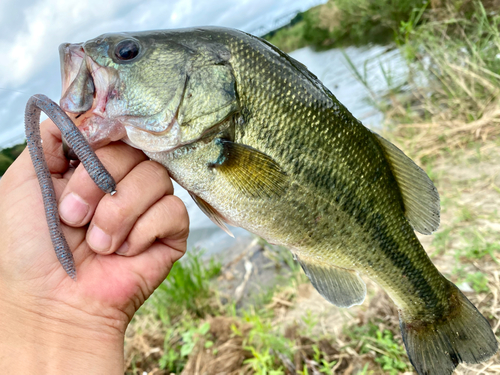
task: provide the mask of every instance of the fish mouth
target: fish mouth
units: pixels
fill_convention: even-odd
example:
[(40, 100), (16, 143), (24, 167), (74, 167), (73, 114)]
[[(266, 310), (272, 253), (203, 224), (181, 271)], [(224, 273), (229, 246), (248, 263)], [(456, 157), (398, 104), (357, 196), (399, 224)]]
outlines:
[(61, 66), (62, 94), (60, 101), (60, 106), (69, 116), (94, 149), (101, 147), (111, 142), (123, 139), (127, 135), (124, 124), (111, 116), (106, 111), (106, 105), (110, 97), (117, 94), (115, 88), (118, 78), (118, 74), (114, 69), (102, 67), (86, 54), (83, 43), (73, 44), (66, 43), (59, 47)]
[(103, 118), (107, 100), (115, 85), (117, 78), (117, 74), (111, 68), (103, 68), (96, 63), (86, 54), (82, 43), (77, 44), (62, 44), (59, 48), (61, 62), (62, 96), (60, 102), (60, 106), (65, 112), (77, 115), (80, 115), (89, 111), (98, 116)]

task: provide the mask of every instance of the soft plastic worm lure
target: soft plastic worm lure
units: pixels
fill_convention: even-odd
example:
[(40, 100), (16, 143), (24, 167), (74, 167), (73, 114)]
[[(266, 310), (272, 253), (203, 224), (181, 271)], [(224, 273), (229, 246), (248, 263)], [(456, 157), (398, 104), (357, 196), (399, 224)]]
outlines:
[(25, 114), (25, 132), (30, 155), (35, 169), (42, 193), (46, 216), (52, 242), (58, 259), (64, 269), (71, 278), (76, 280), (76, 271), (73, 256), (61, 229), (55, 193), (50, 172), (45, 159), (42, 146), (40, 131), (40, 112), (43, 111), (55, 124), (59, 129), (63, 137), (70, 146), (89, 174), (92, 179), (101, 190), (112, 195), (115, 193), (116, 184), (113, 178), (105, 168), (81, 133), (64, 111), (54, 102), (44, 95), (39, 94), (31, 97), (27, 102)]

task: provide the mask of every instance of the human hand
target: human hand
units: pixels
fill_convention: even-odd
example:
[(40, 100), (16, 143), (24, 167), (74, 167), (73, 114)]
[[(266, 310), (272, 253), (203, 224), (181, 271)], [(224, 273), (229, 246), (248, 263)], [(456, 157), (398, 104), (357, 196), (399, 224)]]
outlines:
[[(69, 278), (57, 260), (49, 236), (40, 189), (32, 163), (27, 150), (22, 153), (0, 181), (0, 363), (5, 364), (11, 357), (6, 343), (11, 346), (17, 342), (26, 350), (26, 345), (40, 355), (43, 351), (39, 345), (47, 344), (58, 358), (56, 367), (47, 367), (47, 371), (36, 371), (56, 373), (55, 369), (67, 370), (64, 350), (69, 349), (72, 353), (91, 354), (93, 366), (99, 373), (123, 372), (123, 339), (125, 330), (134, 313), (167, 275), (173, 264), (185, 253), (188, 230), (188, 216), (182, 200), (172, 195), (173, 187), (167, 172), (161, 165), (147, 159), (143, 153), (122, 143), (111, 144), (96, 151), (97, 155), (117, 182), (117, 195), (105, 195), (92, 181), (81, 165), (75, 169), (70, 167), (62, 152), (60, 132), (50, 120), (42, 124), (43, 147), (53, 179), (62, 221), (62, 228), (74, 256), (77, 272), (77, 282)], [(106, 357), (105, 365), (115, 367), (113, 372), (105, 372), (98, 364), (100, 357)], [(87, 366), (84, 373), (94, 373)], [(115, 357), (117, 350), (122, 357)], [(61, 351), (53, 350), (57, 346)]]

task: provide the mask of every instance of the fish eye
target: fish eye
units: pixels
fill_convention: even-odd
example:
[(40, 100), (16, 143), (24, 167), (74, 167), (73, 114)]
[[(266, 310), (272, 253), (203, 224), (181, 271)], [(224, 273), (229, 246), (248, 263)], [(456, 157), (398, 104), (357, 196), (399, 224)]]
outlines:
[(115, 56), (118, 60), (125, 61), (129, 61), (135, 58), (139, 54), (140, 48), (139, 44), (136, 40), (126, 39), (121, 41), (115, 46), (115, 50), (114, 52)]

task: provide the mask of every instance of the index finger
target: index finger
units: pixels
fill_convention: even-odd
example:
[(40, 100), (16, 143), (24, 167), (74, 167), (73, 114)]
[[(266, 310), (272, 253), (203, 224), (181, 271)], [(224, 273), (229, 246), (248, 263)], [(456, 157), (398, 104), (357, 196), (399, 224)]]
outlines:
[[(105, 194), (92, 180), (86, 170), (80, 164), (71, 176), (59, 200), (59, 212), (62, 220), (67, 224), (74, 227), (78, 227), (87, 224), (92, 217), (96, 206)], [(138, 164), (147, 159), (144, 153), (121, 142), (118, 142), (107, 145), (95, 152), (103, 164), (118, 183)]]

